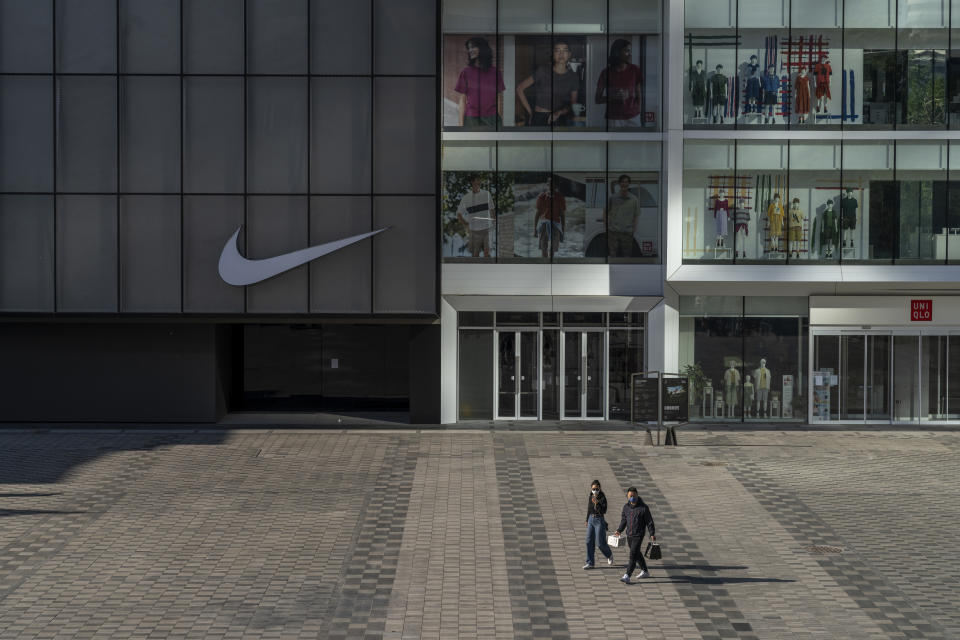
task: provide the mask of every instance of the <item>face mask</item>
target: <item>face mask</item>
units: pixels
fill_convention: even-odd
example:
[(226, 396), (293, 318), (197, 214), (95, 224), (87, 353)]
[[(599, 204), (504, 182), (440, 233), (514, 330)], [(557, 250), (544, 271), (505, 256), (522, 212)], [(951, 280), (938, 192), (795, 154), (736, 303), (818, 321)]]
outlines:
[(591, 492), (593, 495), (597, 495), (599, 492), (599, 490), (597, 489), (592, 489)]
[(636, 496), (628, 498), (628, 499), (630, 503), (635, 503), (637, 502), (637, 498)]

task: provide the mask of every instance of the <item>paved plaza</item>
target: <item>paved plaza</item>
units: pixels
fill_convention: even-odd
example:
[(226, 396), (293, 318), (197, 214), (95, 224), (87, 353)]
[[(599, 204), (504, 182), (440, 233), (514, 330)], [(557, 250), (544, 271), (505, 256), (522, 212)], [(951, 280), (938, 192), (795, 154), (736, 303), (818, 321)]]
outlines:
[[(0, 430), (0, 638), (651, 638), (716, 640), (722, 638), (960, 638), (960, 433), (916, 431), (699, 430), (680, 432), (680, 448), (648, 446), (642, 431), (350, 430), (246, 430), (228, 431)], [(584, 572), (585, 507), (590, 481), (601, 480), (612, 507), (607, 519), (615, 527), (625, 486), (636, 485), (653, 512), (664, 559), (651, 563), (651, 577), (628, 586), (618, 582), (628, 555), (615, 549), (615, 563)]]

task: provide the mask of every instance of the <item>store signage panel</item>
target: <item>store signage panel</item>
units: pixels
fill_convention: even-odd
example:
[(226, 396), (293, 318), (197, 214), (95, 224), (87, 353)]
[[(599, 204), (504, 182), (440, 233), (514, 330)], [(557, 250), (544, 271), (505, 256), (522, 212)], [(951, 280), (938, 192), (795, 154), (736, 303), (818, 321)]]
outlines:
[(913, 299), (910, 304), (910, 318), (911, 322), (932, 322), (933, 316), (933, 303), (932, 299), (918, 300), (920, 299)]

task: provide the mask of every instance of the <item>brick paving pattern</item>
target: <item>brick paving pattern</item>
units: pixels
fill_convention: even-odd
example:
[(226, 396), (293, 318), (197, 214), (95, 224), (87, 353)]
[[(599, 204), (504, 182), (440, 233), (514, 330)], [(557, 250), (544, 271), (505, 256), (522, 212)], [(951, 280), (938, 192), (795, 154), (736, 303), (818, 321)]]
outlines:
[[(735, 638), (960, 638), (960, 542), (955, 526), (959, 519), (960, 433), (916, 431), (761, 431), (726, 429), (680, 431), (680, 448), (646, 447), (642, 431), (513, 430), (385, 431), (240, 430), (236, 431), (0, 430), (0, 638), (665, 638), (676, 640)], [(651, 564), (651, 578), (627, 586), (618, 581), (627, 559), (626, 548), (615, 549), (613, 567), (597, 552), (596, 568), (584, 571), (586, 494), (593, 478), (601, 480), (610, 505), (607, 520), (615, 528), (626, 485), (635, 484), (652, 508), (665, 557)]]

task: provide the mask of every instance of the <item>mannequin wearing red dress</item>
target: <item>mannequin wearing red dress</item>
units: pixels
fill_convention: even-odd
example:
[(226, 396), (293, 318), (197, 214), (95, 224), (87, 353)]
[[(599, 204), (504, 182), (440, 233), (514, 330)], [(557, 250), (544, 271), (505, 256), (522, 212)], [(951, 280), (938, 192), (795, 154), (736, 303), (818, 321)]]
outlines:
[(817, 101), (817, 112), (827, 112), (827, 101), (831, 100), (830, 85), (830, 79), (832, 75), (832, 68), (826, 55), (821, 55), (819, 61), (813, 68), (816, 84), (815, 92)]
[(807, 74), (806, 68), (802, 67), (795, 81), (796, 109), (799, 123), (805, 123), (810, 111), (810, 78)]

